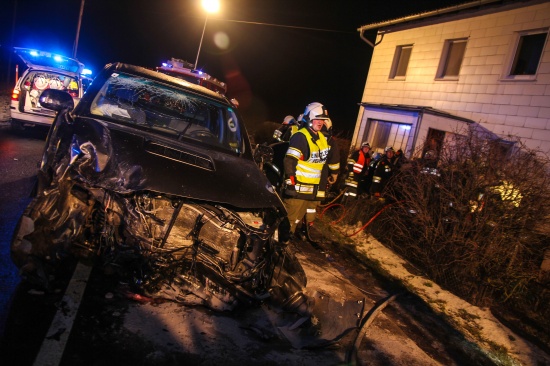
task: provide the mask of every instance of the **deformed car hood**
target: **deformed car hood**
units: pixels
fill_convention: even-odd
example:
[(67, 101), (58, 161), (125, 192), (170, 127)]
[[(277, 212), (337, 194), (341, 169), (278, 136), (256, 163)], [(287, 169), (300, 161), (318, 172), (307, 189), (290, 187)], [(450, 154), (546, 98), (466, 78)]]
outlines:
[(186, 144), (133, 128), (99, 121), (91, 118), (79, 118), (74, 122), (72, 151), (78, 150), (79, 157), (76, 166), (82, 177), (93, 185), (121, 193), (127, 193), (144, 190), (230, 205), (237, 208), (250, 209), (271, 207), (280, 208), (284, 207), (279, 197), (273, 190), (272, 186), (253, 160), (198, 145)]

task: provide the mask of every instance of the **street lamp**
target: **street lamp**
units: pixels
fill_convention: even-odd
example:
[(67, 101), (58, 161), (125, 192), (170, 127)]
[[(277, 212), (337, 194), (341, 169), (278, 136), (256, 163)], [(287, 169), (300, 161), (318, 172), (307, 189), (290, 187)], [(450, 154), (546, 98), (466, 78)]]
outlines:
[(74, 44), (73, 49), (73, 58), (75, 58), (76, 60), (77, 55), (77, 51), (81, 24), (83, 13), (84, 8), (85, 0), (81, 0), (81, 4), (80, 9), (78, 21), (76, 35)]
[(220, 5), (218, 0), (202, 0), (202, 4), (201, 2), (203, 8), (206, 12), (206, 16), (202, 33), (196, 58), (196, 59), (194, 67), (196, 70), (198, 66), (198, 61), (202, 44), (203, 39), (207, 23), (208, 18), (208, 14), (212, 13), (216, 13), (219, 9)]

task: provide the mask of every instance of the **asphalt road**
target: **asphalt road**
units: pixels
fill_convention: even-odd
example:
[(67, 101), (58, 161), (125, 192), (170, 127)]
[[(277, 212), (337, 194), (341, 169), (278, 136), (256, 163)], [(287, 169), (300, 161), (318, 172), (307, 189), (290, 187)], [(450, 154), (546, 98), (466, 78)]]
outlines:
[[(25, 282), (19, 283), (17, 272), (9, 257), (9, 246), (15, 225), (29, 201), (46, 131), (37, 129), (16, 133), (3, 129), (0, 133), (0, 230), (2, 309), (2, 337), (0, 347), (0, 363), (6, 365), (214, 365), (334, 365), (345, 364), (358, 338), (357, 326), (361, 318), (378, 303), (392, 294), (401, 294), (375, 318), (355, 350), (360, 364), (379, 365), (445, 365), (490, 364), (488, 360), (474, 352), (464, 349), (462, 337), (433, 314), (425, 304), (396, 284), (383, 280), (331, 238), (323, 238), (320, 251), (306, 242), (294, 241), (292, 246), (308, 277), (307, 293), (316, 300), (322, 332), (308, 333), (315, 327), (300, 326), (295, 315), (282, 313), (266, 305), (242, 309), (229, 313), (219, 313), (200, 307), (191, 307), (169, 302), (150, 301), (128, 291), (118, 279), (92, 263), (72, 263), (54, 282), (53, 291), (46, 293)], [(323, 337), (335, 340), (328, 346), (319, 342)], [(341, 324), (354, 324), (353, 328), (346, 328)]]
[(6, 312), (12, 295), (19, 281), (17, 269), (13, 264), (9, 255), (9, 245), (15, 225), (30, 200), (30, 196), (43, 147), (47, 130), (42, 128), (31, 129), (24, 134), (14, 133), (3, 125), (0, 129), (0, 328), (4, 325)]

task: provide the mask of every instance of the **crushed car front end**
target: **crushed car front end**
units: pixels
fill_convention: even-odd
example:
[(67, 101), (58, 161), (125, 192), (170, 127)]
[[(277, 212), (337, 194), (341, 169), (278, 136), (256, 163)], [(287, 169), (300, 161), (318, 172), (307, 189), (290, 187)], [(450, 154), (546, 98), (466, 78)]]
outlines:
[(24, 276), (39, 281), (47, 288), (50, 276), (66, 257), (96, 257), (101, 265), (116, 271), (138, 292), (148, 296), (193, 304), (202, 304), (217, 310), (230, 310), (241, 304), (250, 304), (267, 300), (296, 311), (307, 312), (308, 301), (302, 290), (306, 284), (305, 274), (297, 260), (279, 239), (288, 236), (288, 221), (282, 201), (254, 161), (248, 138), (237, 112), (226, 98), (199, 86), (139, 67), (119, 63), (106, 66), (74, 110), (69, 100), (54, 91), (44, 93), (41, 103), (59, 112), (48, 136), (39, 173), (37, 194), (21, 218), (12, 242), (12, 257)]

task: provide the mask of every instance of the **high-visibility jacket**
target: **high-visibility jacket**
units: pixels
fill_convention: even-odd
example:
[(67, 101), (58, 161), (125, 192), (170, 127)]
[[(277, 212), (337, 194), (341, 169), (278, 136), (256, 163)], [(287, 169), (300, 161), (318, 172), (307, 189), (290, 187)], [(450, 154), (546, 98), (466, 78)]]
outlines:
[(358, 177), (361, 173), (365, 171), (365, 166), (366, 168), (369, 164), (371, 159), (369, 153), (365, 154), (364, 154), (362, 150), (358, 150), (351, 155), (347, 162), (348, 166), (352, 167), (352, 171), (353, 171), (355, 176), (356, 174)]
[(297, 135), (302, 134), (307, 142), (307, 146), (298, 146), (292, 142), (297, 141), (293, 136), (286, 154), (286, 158), (291, 158), (296, 159), (296, 166), (294, 171), (290, 173), (286, 172), (288, 176), (294, 176), (296, 181), (294, 182), (295, 198), (309, 200), (323, 199), (324, 197), (317, 197), (322, 171), (327, 159), (330, 148), (324, 135), (319, 133), (315, 142), (310, 132), (306, 129), (301, 129), (294, 134)]
[(362, 149), (358, 149), (347, 159), (348, 171), (348, 175), (345, 180), (345, 185), (347, 188), (345, 194), (347, 196), (356, 197), (358, 193), (359, 183), (364, 176), (366, 176), (366, 172), (368, 171), (368, 167), (371, 161), (370, 153), (363, 153)]

